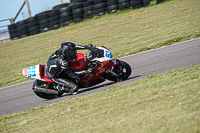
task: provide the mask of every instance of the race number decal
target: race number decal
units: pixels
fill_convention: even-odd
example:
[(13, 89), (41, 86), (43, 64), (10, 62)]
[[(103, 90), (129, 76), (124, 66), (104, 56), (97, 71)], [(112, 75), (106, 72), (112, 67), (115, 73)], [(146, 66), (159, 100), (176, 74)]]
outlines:
[(105, 56), (109, 58), (113, 58), (112, 53), (110, 51), (106, 51), (106, 55)]
[(33, 67), (28, 67), (27, 70), (27, 77), (32, 78), (36, 77), (36, 66), (31, 66)]

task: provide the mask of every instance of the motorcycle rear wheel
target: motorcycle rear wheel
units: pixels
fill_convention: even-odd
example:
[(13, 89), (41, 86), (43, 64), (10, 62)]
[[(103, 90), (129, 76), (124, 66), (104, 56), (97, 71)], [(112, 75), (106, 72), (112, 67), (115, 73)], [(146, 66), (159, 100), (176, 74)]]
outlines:
[(106, 79), (113, 81), (124, 80), (126, 80), (131, 74), (132, 70), (129, 64), (123, 61), (120, 61), (118, 65), (114, 67), (112, 71), (119, 75), (119, 78), (117, 78), (114, 76), (110, 74), (106, 74), (106, 77), (105, 75)]
[(64, 93), (54, 94), (49, 94), (42, 92), (38, 92), (34, 91), (35, 87), (35, 85), (40, 86), (38, 87), (43, 88), (47, 85), (45, 84), (49, 84), (40, 80), (35, 80), (33, 84), (33, 87), (32, 88), (34, 93), (39, 97), (45, 99), (53, 99), (57, 97), (62, 97), (60, 96)]

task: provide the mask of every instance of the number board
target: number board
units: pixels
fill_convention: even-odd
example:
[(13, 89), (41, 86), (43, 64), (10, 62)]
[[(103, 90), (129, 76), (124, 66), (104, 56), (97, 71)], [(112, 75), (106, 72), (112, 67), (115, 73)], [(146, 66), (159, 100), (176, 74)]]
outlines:
[(40, 76), (40, 66), (38, 65), (34, 66), (32, 66), (24, 69), (23, 71), (23, 75), (29, 78), (40, 79), (41, 79)]

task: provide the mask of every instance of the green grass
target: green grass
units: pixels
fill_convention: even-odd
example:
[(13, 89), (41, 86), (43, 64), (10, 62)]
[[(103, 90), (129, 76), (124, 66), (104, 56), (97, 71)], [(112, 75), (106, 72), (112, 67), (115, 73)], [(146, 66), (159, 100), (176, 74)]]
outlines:
[(37, 64), (45, 64), (51, 54), (60, 47), (61, 42), (70, 41), (79, 44), (85, 45), (91, 43), (97, 46), (104, 45), (112, 51), (115, 58), (124, 56), (159, 47), (188, 39), (195, 38), (200, 36), (200, 0), (174, 0), (156, 5), (135, 10), (129, 10), (101, 17), (97, 17), (77, 24), (73, 24), (67, 27), (61, 28), (57, 30), (44, 33), (0, 44), (0, 87), (2, 87), (30, 80), (22, 76), (22, 69)]
[(54, 104), (43, 107), (36, 108), (24, 112), (20, 114), (15, 114), (8, 116), (0, 117), (0, 132), (16, 133), (55, 132), (59, 133), (66, 132), (81, 132), (88, 133), (86, 132), (105, 133), (130, 133), (134, 132), (149, 133), (173, 133), (177, 132), (184, 133), (196, 133), (200, 132), (200, 66), (193, 66), (195, 67), (179, 70), (177, 70), (160, 75), (155, 75), (142, 79), (123, 86), (116, 84), (102, 92), (90, 96), (86, 96), (79, 98), (71, 99), (67, 99)]

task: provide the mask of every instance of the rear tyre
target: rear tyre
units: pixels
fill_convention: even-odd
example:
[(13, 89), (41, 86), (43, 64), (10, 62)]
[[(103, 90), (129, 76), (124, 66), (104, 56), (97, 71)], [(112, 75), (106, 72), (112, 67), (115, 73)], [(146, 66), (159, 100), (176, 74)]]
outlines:
[(124, 80), (126, 80), (131, 74), (132, 70), (129, 64), (123, 61), (120, 61), (118, 65), (114, 67), (112, 71), (119, 75), (119, 78), (116, 78), (116, 77), (109, 74), (107, 74), (106, 73), (105, 78), (112, 81), (118, 81), (119, 79)]
[(45, 99), (53, 99), (57, 97), (59, 97), (64, 93), (54, 94), (49, 94), (41, 92), (38, 92), (34, 91), (35, 87), (35, 85), (39, 86), (41, 88), (45, 88), (46, 84), (49, 84), (47, 83), (39, 80), (35, 80), (33, 84), (33, 87), (32, 88), (34, 93), (39, 97)]

